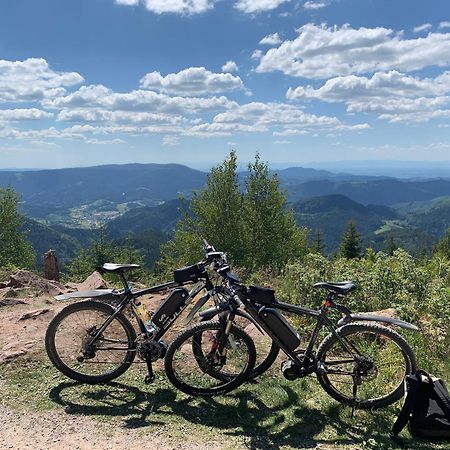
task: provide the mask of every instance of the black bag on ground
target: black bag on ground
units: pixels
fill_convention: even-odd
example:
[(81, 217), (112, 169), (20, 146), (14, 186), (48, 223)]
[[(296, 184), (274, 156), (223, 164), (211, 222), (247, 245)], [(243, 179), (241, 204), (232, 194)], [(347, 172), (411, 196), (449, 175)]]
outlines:
[(391, 431), (391, 436), (396, 437), (407, 424), (411, 435), (415, 437), (434, 438), (450, 438), (450, 396), (443, 380), (434, 377), (422, 370), (418, 370), (415, 374), (409, 375), (405, 377), (406, 393), (403, 407)]

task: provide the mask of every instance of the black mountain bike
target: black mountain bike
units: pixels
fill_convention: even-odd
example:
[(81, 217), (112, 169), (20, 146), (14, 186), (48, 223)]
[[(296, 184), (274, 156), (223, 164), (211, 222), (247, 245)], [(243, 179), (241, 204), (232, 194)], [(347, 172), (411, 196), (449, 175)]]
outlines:
[[(231, 301), (222, 303), (200, 314), (205, 319), (211, 319), (220, 309), (221, 327), (225, 329), (232, 326), (238, 310), (242, 307), (288, 357), (282, 365), (282, 374), (291, 381), (315, 373), (323, 389), (336, 400), (355, 408), (374, 409), (386, 406), (400, 399), (404, 391), (403, 378), (416, 370), (415, 354), (406, 341), (397, 332), (379, 323), (389, 324), (412, 330), (419, 330), (416, 326), (400, 320), (367, 314), (355, 314), (336, 301), (357, 288), (351, 281), (336, 283), (325, 282), (317, 283), (313, 287), (327, 289), (327, 294), (321, 307), (317, 310), (277, 301), (273, 290), (254, 286), (246, 288), (226, 265), (217, 270), (224, 277), (223, 290)], [(195, 354), (200, 367), (204, 356), (198, 347), (199, 337), (195, 328), (186, 331), (176, 338), (169, 347), (165, 359), (165, 366), (168, 377), (175, 386), (186, 393), (193, 393), (195, 383), (190, 384), (179, 375), (184, 369), (176, 371), (177, 361), (188, 348), (198, 349)], [(301, 350), (299, 334), (279, 311), (314, 317), (317, 322), (306, 348)], [(210, 370), (209, 374), (223, 381), (235, 375), (218, 370)], [(327, 314), (333, 307), (344, 315), (336, 324)], [(319, 333), (325, 327), (331, 332), (318, 344)]]
[[(87, 298), (96, 299), (71, 304), (64, 308), (53, 318), (48, 327), (45, 338), (45, 344), (48, 355), (53, 365), (65, 375), (78, 381), (93, 384), (107, 382), (124, 373), (130, 366), (137, 355), (147, 363), (148, 373), (145, 379), (146, 384), (154, 381), (152, 363), (165, 356), (167, 345), (162, 338), (180, 315), (204, 288), (207, 292), (194, 307), (188, 317), (188, 322), (209, 299), (213, 298), (216, 304), (227, 300), (217, 294), (205, 268), (209, 265), (221, 265), (226, 261), (225, 255), (208, 246), (205, 261), (174, 271), (174, 281), (136, 291), (132, 290), (125, 276), (125, 272), (140, 267), (132, 264), (105, 264), (100, 271), (118, 274), (125, 288), (120, 291), (108, 289), (72, 293), (55, 297), (60, 300)], [(204, 351), (210, 355), (209, 361), (203, 361), (203, 367), (207, 374), (209, 365), (216, 370), (227, 371), (227, 365), (234, 364), (232, 356), (241, 359), (239, 370), (233, 368), (234, 377), (210, 380), (208, 386), (204, 383), (198, 390), (198, 395), (215, 395), (231, 389), (250, 376), (257, 376), (271, 361), (266, 358), (276, 358), (276, 354), (269, 352), (258, 372), (252, 373), (256, 359), (254, 343), (251, 338), (240, 328), (234, 325), (221, 335), (215, 324), (207, 322), (200, 328), (212, 338), (203, 342)], [(140, 308), (139, 297), (168, 289), (172, 290), (151, 317), (144, 317)], [(137, 320), (138, 332), (133, 326), (125, 313), (127, 311)], [(251, 317), (242, 310), (239, 314), (243, 319), (252, 321)], [(189, 293), (183, 285), (193, 283), (194, 286)], [(226, 352), (230, 345), (234, 351)]]

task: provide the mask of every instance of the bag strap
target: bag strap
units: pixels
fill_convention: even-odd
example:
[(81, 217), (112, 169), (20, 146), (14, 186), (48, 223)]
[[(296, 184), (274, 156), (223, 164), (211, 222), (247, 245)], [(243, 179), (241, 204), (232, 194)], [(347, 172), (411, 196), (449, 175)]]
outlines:
[[(405, 401), (399, 415), (396, 420), (391, 430), (390, 436), (393, 437), (397, 436), (403, 429), (407, 424), (414, 405), (415, 395), (418, 389), (421, 382), (420, 377), (414, 377), (408, 376), (405, 378), (405, 382), (407, 385), (407, 392), (406, 396)], [(409, 381), (409, 384), (406, 382)]]
[(437, 394), (437, 400), (440, 406), (444, 411), (446, 415), (450, 417), (450, 402), (448, 397), (448, 393), (444, 388), (441, 383), (441, 379), (433, 382), (434, 389), (436, 394)]

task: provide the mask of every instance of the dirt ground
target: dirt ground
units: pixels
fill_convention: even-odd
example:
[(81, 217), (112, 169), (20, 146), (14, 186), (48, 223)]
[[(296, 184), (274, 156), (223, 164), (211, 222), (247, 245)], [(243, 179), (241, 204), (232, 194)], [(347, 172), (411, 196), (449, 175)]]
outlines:
[[(191, 443), (187, 444), (179, 441), (174, 442), (163, 436), (144, 436), (137, 430), (119, 430), (111, 424), (95, 422), (87, 417), (69, 417), (62, 411), (31, 412), (30, 410), (16, 410), (1, 404), (0, 398), (0, 449), (93, 449), (123, 449), (135, 447), (151, 446), (158, 449), (184, 449), (191, 448), (212, 449), (223, 448), (223, 444), (212, 443), (198, 447)], [(47, 327), (52, 317), (68, 303), (58, 301), (50, 296), (20, 296), (1, 298), (0, 315), (0, 366), (19, 359), (45, 359), (44, 338)], [(161, 294), (143, 299), (149, 310), (154, 310), (164, 298)]]

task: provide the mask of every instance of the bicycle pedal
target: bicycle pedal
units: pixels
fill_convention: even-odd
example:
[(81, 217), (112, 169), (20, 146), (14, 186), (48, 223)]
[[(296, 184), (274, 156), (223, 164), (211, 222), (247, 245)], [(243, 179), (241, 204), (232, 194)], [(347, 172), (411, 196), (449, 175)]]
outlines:
[(151, 384), (153, 383), (155, 379), (155, 375), (146, 375), (144, 379), (144, 383), (147, 384)]

